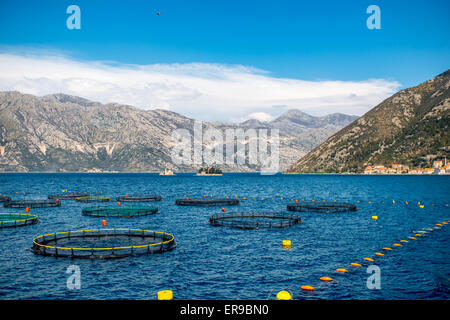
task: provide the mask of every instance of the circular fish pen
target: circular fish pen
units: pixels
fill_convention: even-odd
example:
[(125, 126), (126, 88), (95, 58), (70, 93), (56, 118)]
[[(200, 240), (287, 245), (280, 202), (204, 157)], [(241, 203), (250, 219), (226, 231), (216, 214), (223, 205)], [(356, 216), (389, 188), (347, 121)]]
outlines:
[(17, 227), (29, 225), (39, 222), (38, 217), (38, 216), (32, 214), (10, 213), (0, 213), (0, 228), (15, 227)]
[(67, 200), (72, 200), (81, 197), (85, 197), (90, 195), (84, 194), (75, 194), (71, 193), (73, 194), (58, 194), (48, 195), (48, 199), (52, 199)]
[(4, 195), (0, 197), (0, 202), (7, 202), (11, 201), (11, 198), (5, 195)]
[(117, 201), (122, 202), (145, 202), (160, 201), (162, 200), (162, 196), (158, 195), (134, 195), (130, 196), (124, 195), (126, 196), (120, 196), (116, 198)]
[(95, 259), (110, 259), (147, 254), (160, 253), (174, 249), (177, 246), (173, 235), (163, 232), (138, 229), (126, 229), (118, 228), (116, 229), (98, 229), (71, 231), (53, 233), (39, 236), (33, 239), (33, 244), (31, 250), (36, 254), (47, 256)]
[(235, 205), (239, 205), (240, 203), (238, 199), (225, 199), (221, 198), (215, 199), (189, 199), (185, 198), (187, 199), (179, 199), (175, 201), (176, 206), (177, 205), (184, 206), (202, 206), (206, 207), (213, 206), (224, 206)]
[(337, 203), (334, 202), (330, 203), (302, 203), (288, 204), (286, 209), (290, 211), (303, 212), (310, 212), (331, 213), (351, 211), (356, 211), (357, 209), (356, 205), (343, 203)]
[(88, 216), (99, 217), (132, 217), (148, 215), (153, 214), (158, 212), (158, 207), (143, 207), (145, 206), (135, 207), (131, 206), (125, 207), (116, 207), (94, 207), (86, 208), (82, 209), (82, 215)]
[(78, 197), (74, 199), (78, 202), (86, 203), (97, 202), (108, 202), (110, 201), (110, 197), (98, 196), (97, 197), (91, 196), (81, 196), (83, 197)]
[(61, 202), (57, 199), (55, 200), (28, 200), (12, 201), (4, 203), (4, 207), (9, 208), (38, 208), (53, 207), (57, 207), (61, 206)]
[(243, 229), (279, 228), (286, 228), (298, 224), (302, 222), (301, 217), (295, 214), (280, 212), (242, 212), (238, 213), (219, 213), (210, 217), (208, 223), (214, 226), (227, 227)]

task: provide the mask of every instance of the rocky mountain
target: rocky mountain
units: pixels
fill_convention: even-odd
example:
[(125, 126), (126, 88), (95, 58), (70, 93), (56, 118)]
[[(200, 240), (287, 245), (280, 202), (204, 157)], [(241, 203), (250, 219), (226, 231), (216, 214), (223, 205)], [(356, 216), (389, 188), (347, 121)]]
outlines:
[[(176, 166), (172, 161), (171, 152), (174, 142), (170, 139), (175, 129), (185, 129), (192, 133), (195, 120), (170, 111), (162, 110), (142, 110), (131, 106), (112, 103), (104, 104), (64, 94), (54, 94), (41, 97), (15, 92), (0, 92), (0, 171), (37, 172), (84, 172), (88, 171), (101, 172), (108, 171), (131, 172), (157, 172), (167, 168), (177, 171), (192, 171), (201, 166), (185, 165)], [(284, 169), (321, 142), (357, 117), (337, 114), (323, 117), (313, 117), (296, 110), (292, 110), (270, 122), (262, 122), (255, 120), (249, 120), (241, 124), (213, 123), (203, 122), (203, 129), (214, 128), (221, 130), (229, 128), (253, 128), (280, 129), (280, 167)], [(258, 170), (254, 165), (239, 165), (221, 166), (226, 171), (241, 171)], [(212, 141), (204, 141), (203, 146), (208, 145)]]
[(390, 165), (394, 162), (412, 166), (429, 166), (431, 160), (437, 157), (442, 157), (450, 147), (450, 69), (436, 77), (417, 86), (403, 90), (390, 97), (358, 119), (331, 136), (323, 143), (315, 148), (287, 170), (287, 172), (361, 172), (367, 165)]

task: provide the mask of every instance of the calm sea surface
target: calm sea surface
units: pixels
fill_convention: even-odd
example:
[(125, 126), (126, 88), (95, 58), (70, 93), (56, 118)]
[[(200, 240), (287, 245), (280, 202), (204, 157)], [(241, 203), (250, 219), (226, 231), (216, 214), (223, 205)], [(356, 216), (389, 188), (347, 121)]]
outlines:
[[(290, 290), (295, 299), (450, 299), (450, 223), (415, 240), (407, 239), (419, 231), (450, 219), (450, 176), (381, 176), (291, 175), (261, 176), (257, 174), (226, 174), (221, 177), (196, 177), (192, 175), (161, 176), (153, 174), (0, 174), (0, 193), (11, 196), (14, 200), (47, 198), (48, 194), (60, 193), (64, 189), (108, 196), (114, 201), (97, 205), (116, 205), (115, 197), (119, 195), (153, 193), (162, 195), (164, 201), (139, 205), (157, 205), (160, 212), (154, 215), (132, 218), (107, 218), (108, 227), (138, 228), (168, 232), (174, 235), (178, 245), (172, 252), (111, 260), (87, 260), (46, 257), (33, 254), (29, 249), (35, 236), (53, 232), (94, 228), (101, 228), (101, 218), (82, 216), (81, 209), (93, 205), (64, 200), (61, 207), (53, 208), (31, 209), (30, 213), (39, 215), (40, 223), (24, 227), (0, 229), (0, 299), (155, 299), (158, 290), (171, 289), (176, 299), (274, 299), (277, 291)], [(209, 216), (220, 211), (221, 207), (177, 207), (174, 202), (185, 195), (192, 197), (239, 197), (241, 206), (227, 207), (227, 212), (266, 211), (286, 211), (286, 205), (296, 200), (314, 201), (348, 201), (358, 206), (358, 211), (341, 213), (300, 213), (304, 223), (289, 228), (278, 230), (242, 230), (211, 226), (207, 223)], [(365, 257), (372, 257), (381, 272), (381, 290), (368, 290)], [(79, 265), (81, 272), (81, 290), (68, 290), (66, 283), (69, 276), (66, 272), (69, 265)], [(293, 241), (291, 250), (283, 250), (280, 243), (286, 239)], [(301, 285), (315, 286), (314, 293), (301, 292)], [(1, 207), (0, 212), (19, 212), (24, 213), (24, 209), (11, 209)], [(391, 245), (403, 239), (410, 241), (397, 249)], [(318, 279), (323, 276), (333, 277), (334, 281), (324, 284)], [(347, 268), (349, 272), (342, 274), (335, 272), (336, 268)], [(362, 263), (363, 267), (350, 267), (351, 262)], [(374, 252), (386, 252), (383, 257), (374, 256)], [(391, 252), (382, 251), (383, 247), (395, 248)], [(371, 219), (375, 214), (379, 220)], [(419, 200), (424, 208), (418, 206)]]

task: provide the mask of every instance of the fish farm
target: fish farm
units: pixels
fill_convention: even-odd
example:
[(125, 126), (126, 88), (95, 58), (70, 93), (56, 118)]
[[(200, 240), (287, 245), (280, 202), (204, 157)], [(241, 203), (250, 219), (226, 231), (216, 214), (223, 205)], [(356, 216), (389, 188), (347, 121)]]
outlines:
[(136, 207), (132, 206), (124, 207), (117, 206), (115, 207), (98, 207), (82, 208), (82, 215), (88, 216), (99, 217), (134, 217), (148, 215), (153, 214), (158, 212), (158, 207), (146, 207), (142, 206)]
[(192, 199), (186, 198), (184, 199), (180, 199), (176, 200), (175, 204), (181, 206), (200, 206), (204, 207), (213, 206), (220, 206), (239, 205), (240, 203), (241, 202), (237, 199), (228, 199), (224, 198), (210, 199), (202, 199), (200, 198), (196, 199)]
[(33, 239), (33, 244), (31, 250), (36, 254), (47, 256), (95, 259), (110, 259), (147, 254), (160, 253), (174, 249), (177, 246), (173, 235), (163, 232), (135, 229), (128, 229), (118, 228), (116, 229), (98, 229), (71, 231), (53, 233), (39, 236)]
[(240, 212), (238, 213), (222, 213), (216, 214), (210, 217), (208, 222), (213, 226), (219, 226), (243, 229), (277, 228), (286, 228), (298, 224), (302, 222), (301, 217), (297, 215), (281, 212)]
[(7, 208), (38, 208), (53, 207), (57, 207), (61, 206), (61, 202), (57, 199), (55, 200), (28, 200), (12, 201), (4, 203), (4, 207)]
[(126, 196), (120, 196), (116, 198), (117, 201), (122, 202), (147, 202), (158, 201), (162, 201), (162, 196), (158, 195), (134, 195), (130, 196), (124, 195)]
[(303, 203), (288, 204), (286, 209), (290, 211), (305, 212), (312, 212), (331, 213), (351, 211), (356, 211), (357, 209), (356, 205), (351, 204), (337, 203), (307, 203), (301, 202)]
[(0, 228), (15, 227), (25, 226), (27, 225), (34, 224), (38, 222), (38, 216), (32, 214), (10, 213), (0, 213)]

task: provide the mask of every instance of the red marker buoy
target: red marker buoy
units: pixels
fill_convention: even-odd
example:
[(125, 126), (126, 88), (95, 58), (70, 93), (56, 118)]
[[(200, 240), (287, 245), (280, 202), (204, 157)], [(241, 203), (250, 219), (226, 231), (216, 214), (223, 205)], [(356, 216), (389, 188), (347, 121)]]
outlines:
[(28, 208), (27, 206), (25, 210), (28, 214), (30, 209), (29, 206)]
[(104, 228), (107, 224), (106, 220), (102, 220), (102, 225)]
[(117, 205), (120, 206), (122, 204), (119, 202), (117, 202)]
[(224, 208), (221, 209), (223, 213), (224, 212), (227, 210)]

